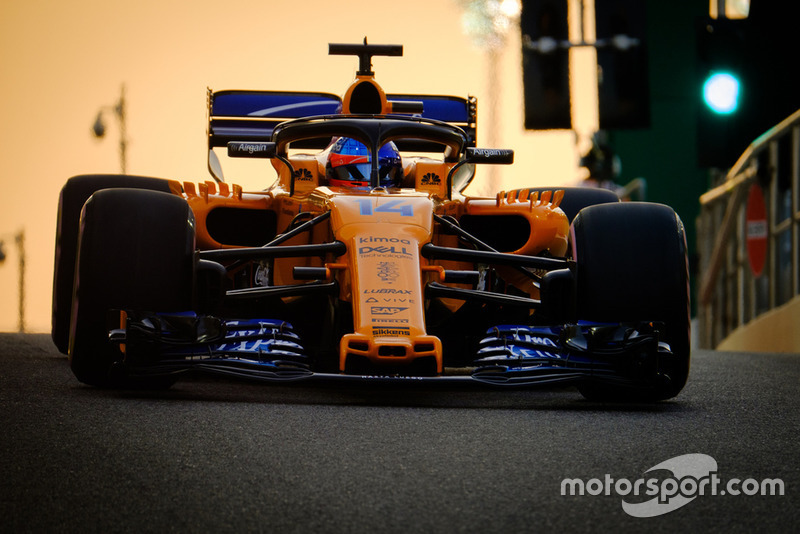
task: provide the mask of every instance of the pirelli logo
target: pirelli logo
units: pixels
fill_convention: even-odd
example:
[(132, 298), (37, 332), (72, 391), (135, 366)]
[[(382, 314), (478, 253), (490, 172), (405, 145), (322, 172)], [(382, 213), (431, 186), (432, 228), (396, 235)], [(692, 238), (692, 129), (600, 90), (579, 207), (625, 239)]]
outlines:
[(384, 327), (373, 327), (372, 332), (375, 337), (403, 336), (410, 336), (410, 328), (402, 327), (394, 327), (390, 328)]

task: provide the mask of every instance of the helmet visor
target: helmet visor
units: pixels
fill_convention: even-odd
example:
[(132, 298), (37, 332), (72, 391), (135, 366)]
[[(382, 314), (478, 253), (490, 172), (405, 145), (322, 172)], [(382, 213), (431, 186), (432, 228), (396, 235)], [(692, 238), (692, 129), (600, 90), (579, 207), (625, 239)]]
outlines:
[[(367, 148), (359, 142), (351, 139), (341, 138), (334, 147), (329, 157), (328, 168), (328, 177), (332, 186), (368, 187), (371, 185), (371, 159)], [(399, 154), (392, 143), (386, 143), (380, 150), (378, 156), (378, 184), (385, 187), (391, 187), (399, 183), (402, 176), (402, 162)]]

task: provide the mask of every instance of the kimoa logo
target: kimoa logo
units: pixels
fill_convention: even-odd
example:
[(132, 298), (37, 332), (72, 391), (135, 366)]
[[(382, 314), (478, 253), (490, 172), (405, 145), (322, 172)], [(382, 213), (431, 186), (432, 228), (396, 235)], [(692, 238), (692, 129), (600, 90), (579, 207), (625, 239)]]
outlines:
[[(675, 457), (662, 462), (648, 469), (645, 473), (669, 471), (671, 476), (659, 479), (655, 474), (648, 478), (640, 478), (634, 481), (624, 478), (615, 479), (610, 475), (585, 481), (580, 479), (564, 479), (561, 483), (561, 496), (591, 495), (595, 496), (616, 494), (622, 497), (622, 508), (628, 515), (639, 518), (655, 517), (672, 512), (703, 496), (731, 495), (736, 496), (773, 495), (784, 495), (785, 487), (782, 480), (766, 478), (760, 481), (750, 478), (743, 480), (734, 477), (724, 482), (717, 474), (717, 461), (706, 454), (694, 453)], [(653, 498), (640, 502), (636, 502), (642, 495)]]
[(408, 239), (393, 237), (388, 237), (368, 236), (366, 237), (359, 237), (359, 243), (396, 243), (410, 245), (411, 241)]

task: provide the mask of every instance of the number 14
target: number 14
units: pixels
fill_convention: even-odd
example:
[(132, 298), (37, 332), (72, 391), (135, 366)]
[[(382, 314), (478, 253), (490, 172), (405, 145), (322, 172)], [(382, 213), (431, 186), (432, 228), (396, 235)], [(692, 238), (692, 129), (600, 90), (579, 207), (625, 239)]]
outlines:
[(400, 199), (392, 199), (382, 204), (375, 207), (374, 210), (372, 205), (373, 199), (365, 198), (361, 199), (357, 199), (360, 205), (360, 215), (370, 216), (374, 213), (398, 213), (402, 216), (413, 217), (413, 205), (404, 203), (407, 201)]

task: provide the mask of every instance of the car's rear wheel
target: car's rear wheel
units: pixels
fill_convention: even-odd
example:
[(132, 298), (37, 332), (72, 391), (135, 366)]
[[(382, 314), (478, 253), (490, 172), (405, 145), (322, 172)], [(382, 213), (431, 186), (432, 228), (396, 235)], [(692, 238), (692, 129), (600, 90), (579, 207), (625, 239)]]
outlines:
[(69, 355), (72, 369), (79, 381), (96, 386), (135, 386), (150, 387), (170, 384), (162, 379), (132, 380), (113, 369), (123, 359), (120, 347), (109, 342), (109, 328), (118, 327), (120, 319), (119, 309), (134, 309), (161, 312), (186, 311), (192, 308), (195, 239), (193, 213), (183, 198), (160, 192), (135, 189), (106, 189), (96, 193), (85, 203), (81, 219), (69, 348)]
[(165, 179), (126, 175), (79, 175), (69, 179), (63, 187), (60, 193), (58, 208), (55, 248), (52, 313), (52, 325), (51, 336), (59, 351), (66, 354), (69, 346), (69, 334), (79, 228), (79, 221), (82, 208), (91, 195), (100, 190), (110, 188), (133, 188), (169, 192), (169, 184)]
[(684, 226), (676, 213), (668, 206), (648, 203), (630, 202), (590, 206), (579, 212), (572, 225), (572, 247), (577, 266), (577, 311), (579, 319), (603, 322), (626, 322), (649, 321), (663, 323), (663, 341), (669, 344), (672, 355), (659, 358), (656, 379), (632, 388), (589, 382), (579, 388), (585, 397), (593, 399), (658, 400), (670, 398), (678, 394), (684, 386), (688, 376), (690, 361), (690, 333), (688, 265)]

